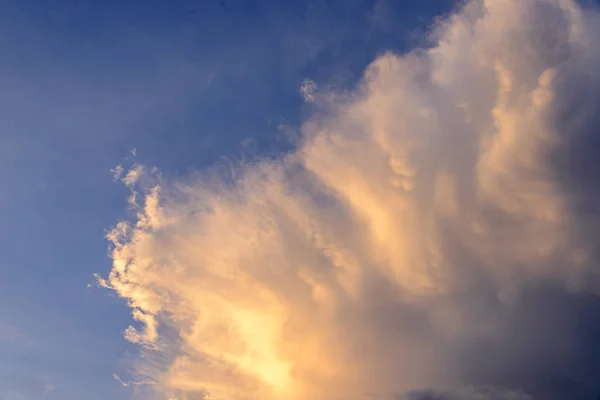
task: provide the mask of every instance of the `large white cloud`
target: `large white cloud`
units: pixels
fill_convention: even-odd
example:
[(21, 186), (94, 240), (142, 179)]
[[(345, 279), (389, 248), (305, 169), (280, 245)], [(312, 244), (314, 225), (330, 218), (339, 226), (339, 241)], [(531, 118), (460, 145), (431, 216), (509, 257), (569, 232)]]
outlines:
[[(232, 400), (397, 399), (401, 398), (546, 399), (591, 394), (600, 387), (590, 376), (599, 369), (585, 363), (587, 337), (578, 320), (599, 331), (590, 310), (595, 308), (597, 245), (593, 190), (588, 190), (594, 163), (588, 151), (593, 142), (600, 55), (598, 14), (567, 0), (473, 0), (435, 27), (432, 47), (404, 55), (386, 54), (371, 63), (359, 87), (351, 93), (313, 93), (321, 110), (303, 125), (303, 140), (294, 152), (238, 167), (230, 177), (210, 171), (183, 181), (167, 181), (138, 167), (127, 175), (137, 220), (119, 223), (111, 233), (113, 269), (103, 284), (127, 300), (140, 327), (126, 329), (126, 339), (140, 344), (145, 358), (138, 363), (140, 374), (156, 383), (151, 387), (166, 398)], [(587, 154), (587, 164), (578, 162), (577, 150)]]

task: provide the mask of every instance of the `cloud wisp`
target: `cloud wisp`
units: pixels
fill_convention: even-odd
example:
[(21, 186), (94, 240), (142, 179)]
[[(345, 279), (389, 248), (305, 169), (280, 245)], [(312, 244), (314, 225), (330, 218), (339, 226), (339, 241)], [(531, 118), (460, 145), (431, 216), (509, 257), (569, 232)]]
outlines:
[(100, 283), (126, 299), (137, 325), (125, 329), (127, 339), (141, 345), (140, 376), (155, 383), (152, 388), (168, 398), (229, 400), (494, 399), (531, 400), (591, 398), (600, 394), (600, 369), (593, 353), (600, 329), (597, 270), (598, 254), (595, 172), (600, 166), (591, 149), (597, 139), (600, 45), (599, 14), (568, 0), (472, 0), (437, 25), (432, 33), (433, 46), (403, 55), (384, 54), (369, 66), (360, 85), (350, 93), (309, 92), (318, 98), (319, 110), (302, 126), (303, 140), (292, 153), (239, 166), (231, 176), (207, 171), (185, 180), (168, 181), (139, 167), (125, 175), (137, 218), (119, 223), (111, 233), (113, 269)]

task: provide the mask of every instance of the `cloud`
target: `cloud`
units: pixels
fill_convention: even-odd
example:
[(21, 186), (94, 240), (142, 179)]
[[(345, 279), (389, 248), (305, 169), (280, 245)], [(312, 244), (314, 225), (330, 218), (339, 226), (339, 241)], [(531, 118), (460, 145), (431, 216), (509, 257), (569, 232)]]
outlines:
[(56, 388), (51, 384), (46, 383), (46, 380), (41, 378), (27, 375), (13, 374), (9, 376), (0, 375), (0, 399), (5, 400), (31, 400), (44, 399), (48, 393), (53, 392)]
[(360, 85), (352, 93), (327, 93), (318, 113), (303, 124), (303, 139), (295, 151), (273, 159), (242, 164), (233, 176), (207, 170), (185, 180), (170, 181), (136, 166), (123, 180), (133, 190), (137, 214), (132, 222), (121, 221), (110, 235), (113, 269), (100, 283), (126, 299), (138, 326), (127, 328), (125, 338), (141, 345), (142, 358), (137, 365), (141, 382), (151, 377), (152, 387), (166, 398), (232, 400), (439, 399), (557, 399), (592, 398), (600, 393), (598, 268), (598, 190), (593, 184), (599, 164), (590, 148), (597, 140), (600, 47), (598, 14), (567, 0), (487, 0), (467, 2), (459, 11), (440, 22), (432, 34), (433, 46), (403, 55), (383, 54), (369, 66)]
[(124, 168), (122, 164), (118, 164), (117, 166), (110, 170), (113, 175), (113, 179), (115, 182), (119, 180), (122, 176), (124, 172)]
[(531, 397), (519, 391), (500, 390), (492, 387), (487, 387), (476, 389), (471, 387), (467, 387), (457, 392), (448, 392), (429, 390), (422, 390), (406, 394), (405, 400), (531, 400)]
[(0, 340), (3, 341), (13, 342), (14, 341), (19, 341), (25, 338), (25, 335), (16, 328), (10, 325), (4, 324), (0, 322)]
[(127, 387), (131, 386), (152, 385), (156, 383), (150, 380), (142, 381), (126, 382), (122, 380), (120, 376), (117, 374), (113, 374), (113, 378), (117, 381), (123, 386)]
[(315, 82), (311, 80), (307, 79), (305, 79), (302, 83), (300, 88), (300, 92), (303, 98), (306, 103), (311, 103), (315, 102), (318, 88)]
[[(134, 165), (122, 179), (124, 184), (130, 187), (136, 184), (141, 177), (144, 173), (144, 167), (139, 164)], [(119, 164), (115, 169), (117, 172), (114, 173), (116, 177), (119, 171), (119, 177), (123, 172), (123, 167)]]
[(4, 343), (5, 344), (17, 345), (30, 346), (36, 346), (37, 342), (23, 332), (19, 329), (12, 325), (0, 321), (0, 345)]

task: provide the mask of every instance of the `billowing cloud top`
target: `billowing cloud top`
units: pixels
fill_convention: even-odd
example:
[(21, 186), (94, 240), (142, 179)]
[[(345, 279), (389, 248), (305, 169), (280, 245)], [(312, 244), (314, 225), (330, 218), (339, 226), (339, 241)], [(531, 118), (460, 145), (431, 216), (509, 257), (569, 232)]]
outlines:
[(137, 364), (141, 382), (152, 382), (153, 391), (169, 399), (259, 400), (458, 399), (582, 399), (600, 395), (599, 339), (597, 266), (598, 259), (596, 174), (600, 163), (594, 159), (600, 88), (600, 22), (598, 14), (569, 0), (473, 0), (435, 27), (432, 47), (404, 55), (384, 54), (369, 66), (359, 87), (350, 93), (310, 92), (319, 111), (303, 125), (303, 139), (293, 153), (240, 166), (230, 175), (208, 172), (184, 181), (169, 181), (139, 167), (125, 175), (137, 213), (136, 221), (119, 223), (111, 233), (113, 269), (101, 283), (126, 299), (139, 326), (126, 329), (126, 339), (141, 345), (142, 358)]

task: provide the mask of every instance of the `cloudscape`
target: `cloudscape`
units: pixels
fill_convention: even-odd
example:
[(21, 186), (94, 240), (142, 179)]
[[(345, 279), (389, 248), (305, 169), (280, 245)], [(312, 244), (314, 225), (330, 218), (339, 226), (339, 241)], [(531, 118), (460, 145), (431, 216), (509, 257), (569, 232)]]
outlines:
[(432, 24), (425, 44), (404, 53), (385, 52), (372, 61), (351, 89), (333, 88), (307, 78), (297, 87), (310, 112), (302, 122), (290, 151), (226, 163), (177, 176), (161, 174), (161, 168), (138, 164), (121, 166), (113, 170), (129, 191), (129, 217), (116, 222), (108, 234), (112, 270), (98, 271), (97, 282), (105, 291), (123, 298), (131, 311), (131, 325), (122, 327), (124, 338), (137, 346), (129, 377), (115, 376), (141, 398), (192, 400), (541, 400), (596, 399), (600, 394), (599, 172), (600, 168), (600, 14), (590, 5), (568, 0), (475, 0), (464, 2)]

